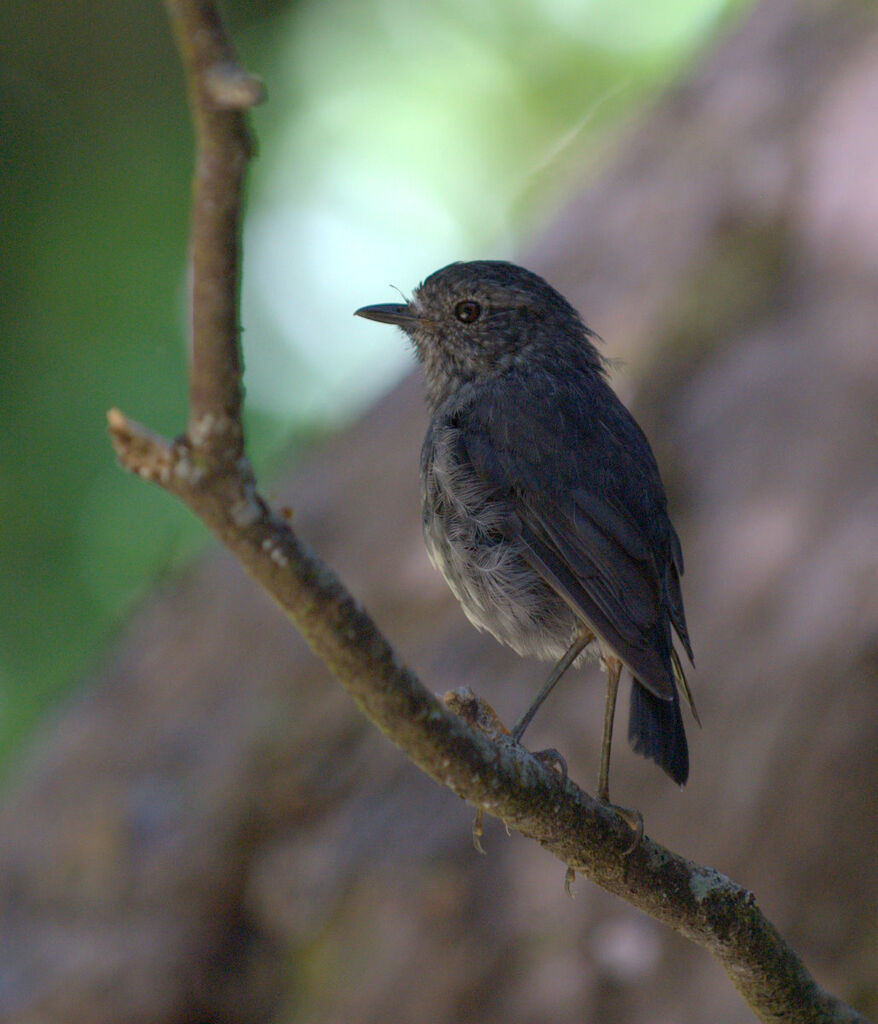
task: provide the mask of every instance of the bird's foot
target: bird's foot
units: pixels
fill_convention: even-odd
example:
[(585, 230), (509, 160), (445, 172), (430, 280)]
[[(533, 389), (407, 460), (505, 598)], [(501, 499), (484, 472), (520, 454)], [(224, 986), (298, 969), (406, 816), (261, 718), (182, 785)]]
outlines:
[(540, 751), (531, 752), (533, 757), (542, 764), (549, 768), (554, 768), (560, 777), (562, 785), (568, 779), (568, 772), (566, 760), (556, 748), (548, 748)]
[(623, 857), (628, 857), (639, 846), (644, 834), (644, 826), (643, 815), (637, 810), (623, 807), (610, 802), (608, 792), (598, 792), (598, 799), (601, 804), (614, 812), (628, 825), (632, 832), (632, 840), (630, 844), (623, 852)]

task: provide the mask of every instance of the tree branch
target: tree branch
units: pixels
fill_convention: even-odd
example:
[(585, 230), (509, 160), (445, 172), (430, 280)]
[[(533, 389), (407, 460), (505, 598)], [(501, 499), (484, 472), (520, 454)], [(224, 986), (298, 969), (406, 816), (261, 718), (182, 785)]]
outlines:
[(863, 1017), (821, 989), (756, 905), (754, 895), (714, 870), (694, 864), (645, 837), (629, 856), (625, 856), (631, 833), (615, 814), (543, 765), (499, 729), (477, 727), (487, 714), (479, 700), (458, 695), (454, 703), (464, 714), (453, 714), (400, 661), (371, 619), (334, 574), (260, 497), (245, 454), (241, 417), (241, 364), (238, 336), (239, 241), (243, 183), (250, 147), (245, 111), (262, 98), (261, 84), (239, 68), (213, 3), (202, 0), (166, 0), (186, 72), (197, 144), (190, 243), (191, 279), (191, 333), (190, 408), (187, 434), (169, 442), (113, 410), (107, 415), (112, 442), (123, 466), (181, 498), (237, 557), (251, 577), (272, 596), (372, 722), (430, 776), (462, 798), (537, 841), (572, 869), (708, 949), (721, 963), (756, 1015), (764, 1021), (793, 1022), (864, 1021)]
[(242, 401), (240, 348), (238, 344), (239, 246), (244, 178), (252, 150), (245, 111), (263, 99), (262, 83), (242, 70), (212, 0), (165, 0), (186, 74), (188, 98), (195, 130), (196, 154), (190, 234), (191, 339), (190, 400), (188, 434), (202, 459), (231, 463), (243, 455), (244, 443), (240, 415)]

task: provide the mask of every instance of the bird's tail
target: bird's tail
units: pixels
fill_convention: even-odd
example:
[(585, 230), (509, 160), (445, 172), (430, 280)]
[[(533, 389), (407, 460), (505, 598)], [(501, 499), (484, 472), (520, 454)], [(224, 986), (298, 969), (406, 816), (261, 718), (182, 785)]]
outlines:
[(697, 724), (701, 726), (700, 718), (697, 711), (691, 691), (678, 655), (675, 649), (671, 649), (672, 666), (675, 683), (679, 691), (683, 696)]
[(689, 768), (688, 746), (681, 714), (679, 698), (676, 691), (672, 700), (664, 700), (654, 695), (634, 679), (632, 683), (628, 732), (629, 741), (635, 752), (653, 760), (679, 785), (684, 785), (688, 778)]

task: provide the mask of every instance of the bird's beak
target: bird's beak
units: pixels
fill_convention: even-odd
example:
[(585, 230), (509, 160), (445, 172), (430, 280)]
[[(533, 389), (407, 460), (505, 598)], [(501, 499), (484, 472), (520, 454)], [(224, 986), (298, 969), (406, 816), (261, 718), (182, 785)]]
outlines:
[(409, 304), (388, 304), (367, 305), (355, 311), (355, 315), (375, 321), (396, 325), (404, 329), (421, 319), (414, 311)]

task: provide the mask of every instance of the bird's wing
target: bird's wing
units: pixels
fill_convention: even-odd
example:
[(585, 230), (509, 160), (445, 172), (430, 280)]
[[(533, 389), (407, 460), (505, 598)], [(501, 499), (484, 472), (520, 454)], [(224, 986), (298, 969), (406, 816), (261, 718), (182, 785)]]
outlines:
[(514, 510), (505, 529), (525, 543), (528, 562), (595, 631), (607, 647), (623, 661), (642, 684), (661, 699), (673, 699), (675, 692), (669, 613), (664, 597), (664, 577), (673, 555), (664, 496), (651, 450), (630, 415), (614, 397), (613, 422), (600, 421), (577, 409), (576, 403), (562, 400), (551, 406), (530, 400), (516, 405), (507, 399), (476, 403), (467, 410), (463, 441), (470, 466)]

